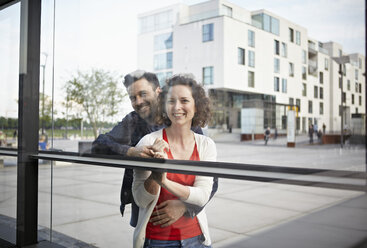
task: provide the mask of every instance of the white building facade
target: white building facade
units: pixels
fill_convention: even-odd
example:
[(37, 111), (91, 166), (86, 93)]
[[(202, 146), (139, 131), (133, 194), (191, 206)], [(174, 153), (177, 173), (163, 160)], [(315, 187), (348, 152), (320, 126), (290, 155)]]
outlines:
[[(353, 118), (364, 118), (365, 110), (365, 57), (359, 54), (348, 55), (351, 61), (344, 66), (342, 90), (339, 70), (339, 66), (332, 58), (344, 55), (341, 45), (334, 42), (322, 43), (308, 37), (307, 29), (265, 10), (249, 11), (226, 1), (214, 0), (190, 6), (179, 4), (139, 15), (140, 32), (138, 36), (138, 68), (155, 72), (164, 85), (164, 78), (180, 73), (192, 73), (197, 81), (204, 84), (208, 90), (214, 105), (213, 127), (223, 126), (240, 128), (246, 140), (246, 135), (262, 134), (266, 126), (280, 130), (286, 130), (286, 116), (289, 109), (297, 110), (296, 126), (297, 132), (307, 132), (309, 124), (316, 124), (320, 130), (325, 123), (327, 132), (340, 132), (341, 126), (340, 113), (344, 112), (344, 126), (352, 130)], [(344, 108), (341, 108), (342, 96)]]

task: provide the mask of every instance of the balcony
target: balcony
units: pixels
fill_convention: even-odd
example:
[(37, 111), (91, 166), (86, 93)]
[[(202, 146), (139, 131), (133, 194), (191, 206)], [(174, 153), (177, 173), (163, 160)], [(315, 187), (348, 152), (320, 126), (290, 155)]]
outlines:
[(318, 69), (317, 62), (313, 60), (309, 60), (308, 63), (308, 71), (309, 75), (316, 76), (317, 76), (318, 72)]
[(314, 56), (317, 55), (317, 51), (316, 47), (314, 43), (308, 42), (308, 48), (309, 56), (312, 55)]

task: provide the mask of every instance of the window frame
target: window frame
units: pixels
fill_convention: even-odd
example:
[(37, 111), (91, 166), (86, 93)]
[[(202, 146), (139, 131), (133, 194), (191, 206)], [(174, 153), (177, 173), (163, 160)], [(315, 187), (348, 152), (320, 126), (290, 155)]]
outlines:
[(214, 39), (214, 23), (207, 23), (202, 25), (202, 41), (203, 43), (213, 41)]

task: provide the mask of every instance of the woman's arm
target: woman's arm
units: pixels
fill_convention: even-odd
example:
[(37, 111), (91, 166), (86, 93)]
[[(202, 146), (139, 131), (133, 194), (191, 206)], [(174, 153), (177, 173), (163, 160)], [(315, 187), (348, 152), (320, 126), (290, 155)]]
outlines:
[[(134, 171), (134, 175), (132, 187), (132, 191), (134, 200), (139, 207), (146, 208), (156, 197), (159, 193), (160, 186), (151, 178), (151, 171), (135, 169)], [(137, 145), (137, 147), (140, 147), (149, 145), (153, 144), (151, 135), (147, 135), (142, 138)]]
[(152, 172), (151, 178), (157, 182), (160, 186), (166, 189), (170, 192), (176, 196), (181, 200), (185, 201), (189, 196), (190, 192), (189, 187), (170, 180), (166, 178), (166, 173)]

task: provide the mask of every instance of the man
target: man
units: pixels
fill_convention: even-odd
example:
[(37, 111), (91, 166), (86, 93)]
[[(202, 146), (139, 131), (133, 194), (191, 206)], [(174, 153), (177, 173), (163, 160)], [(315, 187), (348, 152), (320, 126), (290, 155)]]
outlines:
[[(155, 148), (152, 146), (146, 146), (138, 148), (135, 147), (142, 137), (150, 133), (159, 130), (165, 126), (155, 124), (158, 105), (158, 96), (161, 91), (158, 80), (155, 74), (138, 70), (125, 76), (124, 80), (124, 84), (126, 88), (134, 111), (125, 116), (123, 120), (108, 133), (101, 135), (93, 142), (92, 149), (92, 153), (105, 154), (117, 154), (125, 156), (143, 157), (147, 158), (151, 157), (151, 152)], [(171, 201), (167, 201), (158, 206), (158, 210), (152, 213), (154, 224), (165, 225), (170, 225), (180, 218), (183, 214), (193, 217), (203, 209), (197, 206), (186, 204), (177, 199)], [(132, 197), (131, 188), (133, 177), (133, 169), (125, 169), (120, 198), (121, 198), (120, 212), (123, 215), (126, 204), (132, 203), (132, 211), (130, 223), (135, 228), (138, 218), (138, 209)], [(215, 177), (211, 197), (216, 193), (218, 183)], [(201, 128), (197, 128), (192, 131), (202, 134)]]

